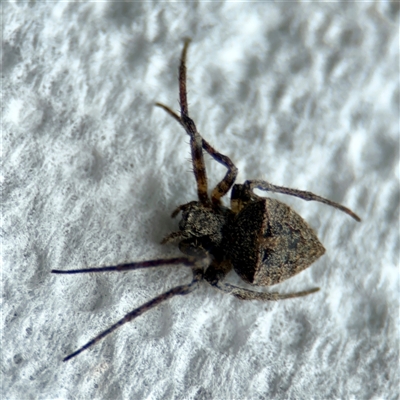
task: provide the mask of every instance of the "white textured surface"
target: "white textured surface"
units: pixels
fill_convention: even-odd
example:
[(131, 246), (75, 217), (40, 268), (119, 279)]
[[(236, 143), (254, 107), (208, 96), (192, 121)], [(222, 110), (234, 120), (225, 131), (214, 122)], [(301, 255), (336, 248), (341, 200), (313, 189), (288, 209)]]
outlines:
[[(398, 3), (317, 4), (175, 3), (67, 3), (3, 4), (3, 219), (3, 318), (2, 399), (260, 399), (397, 398), (399, 387), (399, 218), (399, 113)], [(173, 286), (191, 280), (185, 268), (163, 268), (120, 274), (53, 276), (49, 270), (98, 266), (179, 254), (177, 248), (158, 245), (163, 236), (178, 227), (168, 216), (176, 205), (195, 199), (194, 179), (190, 172), (188, 140), (180, 126), (152, 104), (159, 100), (177, 109), (177, 66), (184, 36), (194, 38), (188, 54), (189, 98), (192, 116), (207, 141), (232, 158), (240, 170), (238, 181), (259, 177), (280, 185), (310, 190), (351, 207), (364, 219), (361, 224), (327, 206), (281, 197), (309, 221), (325, 245), (328, 253), (308, 270), (280, 286), (281, 292), (320, 286), (322, 291), (312, 296), (275, 303), (242, 302), (205, 286), (187, 298), (176, 298), (123, 327), (69, 363), (60, 360), (136, 306)], [(208, 159), (210, 181), (216, 183), (225, 170)], [(240, 283), (232, 273), (230, 281)]]

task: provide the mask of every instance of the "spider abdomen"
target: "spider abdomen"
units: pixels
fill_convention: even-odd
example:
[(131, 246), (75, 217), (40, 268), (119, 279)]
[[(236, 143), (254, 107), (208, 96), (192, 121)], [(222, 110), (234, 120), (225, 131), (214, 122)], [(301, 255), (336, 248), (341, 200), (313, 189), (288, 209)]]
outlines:
[(312, 229), (298, 214), (285, 204), (274, 199), (265, 198), (254, 202), (249, 202), (237, 215), (230, 228), (229, 241), (230, 258), (234, 269), (243, 280), (252, 284), (262, 286), (274, 285), (287, 279), (307, 268), (323, 254), (325, 250)]

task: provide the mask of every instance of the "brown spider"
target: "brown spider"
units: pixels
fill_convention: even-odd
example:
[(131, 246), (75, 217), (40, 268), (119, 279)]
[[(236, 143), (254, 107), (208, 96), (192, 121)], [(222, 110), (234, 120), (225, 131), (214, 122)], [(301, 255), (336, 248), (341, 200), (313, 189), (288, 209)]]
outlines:
[[(173, 218), (182, 212), (182, 218), (179, 224), (179, 231), (170, 233), (163, 239), (162, 244), (179, 241), (179, 248), (185, 257), (144, 261), (115, 266), (74, 270), (52, 270), (51, 273), (68, 274), (113, 271), (123, 271), (168, 265), (182, 265), (190, 267), (193, 273), (193, 278), (191, 283), (173, 288), (126, 314), (123, 318), (77, 350), (62, 360), (67, 361), (93, 345), (119, 327), (161, 303), (177, 295), (186, 295), (198, 288), (200, 282), (204, 280), (217, 289), (243, 300), (277, 300), (303, 296), (316, 292), (319, 288), (288, 294), (258, 292), (245, 289), (223, 282), (227, 273), (233, 268), (244, 281), (257, 286), (270, 286), (281, 282), (302, 271), (324, 254), (325, 250), (314, 232), (302, 218), (287, 205), (274, 199), (260, 197), (253, 193), (253, 188), (295, 196), (308, 201), (318, 201), (339, 209), (360, 222), (359, 217), (348, 208), (309, 192), (277, 186), (261, 180), (249, 180), (241, 184), (234, 184), (237, 174), (237, 169), (230, 158), (218, 152), (199, 134), (193, 121), (189, 116), (186, 86), (186, 56), (190, 39), (184, 41), (179, 71), (180, 116), (164, 104), (156, 103), (183, 126), (190, 139), (193, 169), (197, 185), (198, 200), (180, 206), (172, 213)], [(225, 176), (213, 190), (209, 198), (207, 179), (203, 155), (203, 149), (215, 160), (225, 166), (228, 170)], [(231, 189), (231, 209), (222, 205), (221, 199)]]

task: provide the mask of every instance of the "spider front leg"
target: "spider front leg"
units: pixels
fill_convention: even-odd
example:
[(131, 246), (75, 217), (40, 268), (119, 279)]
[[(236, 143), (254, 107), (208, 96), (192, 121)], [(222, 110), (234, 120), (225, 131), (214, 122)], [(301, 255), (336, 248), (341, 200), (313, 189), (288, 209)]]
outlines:
[(157, 102), (156, 105), (162, 108), (182, 125), (190, 137), (190, 144), (193, 170), (196, 181), (199, 201), (206, 206), (210, 206), (210, 201), (208, 195), (208, 186), (204, 158), (202, 150), (202, 138), (198, 132), (194, 122), (189, 116), (187, 100), (186, 79), (186, 61), (187, 49), (190, 41), (188, 38), (184, 43), (179, 70), (179, 94), (180, 100), (181, 116), (179, 116), (167, 106)]
[(198, 195), (200, 202), (204, 205), (209, 206), (208, 189), (206, 172), (202, 148), (206, 151), (218, 162), (225, 166), (228, 170), (225, 176), (212, 191), (211, 199), (213, 204), (220, 205), (220, 200), (230, 189), (235, 181), (238, 171), (236, 167), (230, 159), (230, 158), (216, 151), (208, 142), (203, 139), (197, 130), (194, 122), (189, 116), (187, 100), (186, 77), (186, 58), (187, 50), (190, 40), (186, 39), (184, 44), (179, 71), (179, 92), (180, 98), (181, 116), (178, 116), (172, 109), (165, 105), (157, 102), (156, 105), (163, 109), (183, 126), (190, 138), (190, 142), (193, 168), (198, 188)]
[[(237, 167), (233, 163), (229, 157), (222, 154), (217, 151), (202, 137), (202, 148), (216, 161), (225, 166), (228, 170), (225, 176), (212, 191), (211, 199), (213, 204), (220, 204), (220, 200), (230, 189), (234, 183), (236, 179), (238, 171)], [(185, 128), (185, 126), (182, 120), (172, 109), (165, 105), (157, 102), (155, 105), (163, 109), (178, 122)]]
[[(195, 175), (198, 184), (199, 198), (202, 204), (206, 205), (200, 197), (200, 187), (207, 192), (207, 187), (205, 167), (202, 151), (202, 147), (218, 162), (229, 169), (224, 178), (215, 188), (212, 193), (212, 204), (220, 205), (220, 200), (229, 190), (235, 181), (237, 174), (237, 169), (230, 159), (226, 156), (218, 152), (203, 139), (198, 132), (193, 121), (189, 117), (187, 100), (186, 79), (186, 58), (187, 50), (190, 40), (186, 39), (184, 44), (179, 71), (179, 88), (181, 112), (181, 117), (179, 122), (184, 126), (186, 131), (191, 138), (192, 157)], [(176, 120), (176, 116), (167, 109), (167, 110)], [(201, 173), (204, 168), (204, 179)]]
[(237, 167), (233, 163), (229, 157), (222, 154), (218, 152), (207, 142), (203, 138), (203, 147), (214, 160), (225, 166), (228, 170), (223, 178), (212, 191), (211, 199), (213, 204), (220, 204), (220, 199), (230, 190), (236, 179), (238, 171)]
[(198, 288), (198, 284), (203, 278), (203, 271), (209, 261), (208, 258), (198, 259), (191, 257), (181, 257), (177, 258), (152, 260), (126, 264), (115, 266), (111, 266), (100, 268), (95, 268), (75, 270), (52, 270), (51, 273), (62, 274), (71, 274), (95, 272), (123, 271), (132, 270), (167, 265), (184, 265), (192, 268), (193, 276), (191, 283), (185, 285), (181, 285), (173, 288), (156, 297), (139, 307), (126, 314), (124, 317), (81, 347), (63, 359), (64, 362), (74, 357), (95, 344), (121, 326), (129, 322), (163, 302), (175, 296), (189, 294)]
[(179, 91), (181, 114), (180, 120), (190, 138), (190, 143), (192, 159), (193, 170), (197, 184), (198, 196), (200, 202), (205, 206), (210, 206), (210, 201), (208, 195), (208, 187), (207, 178), (202, 147), (202, 139), (196, 128), (194, 121), (189, 116), (186, 85), (186, 59), (187, 51), (190, 40), (186, 39), (184, 43), (179, 70)]

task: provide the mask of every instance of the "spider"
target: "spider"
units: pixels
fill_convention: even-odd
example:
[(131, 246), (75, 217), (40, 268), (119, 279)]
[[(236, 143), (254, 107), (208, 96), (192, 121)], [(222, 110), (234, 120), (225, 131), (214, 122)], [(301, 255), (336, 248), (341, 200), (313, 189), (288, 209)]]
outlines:
[[(277, 284), (304, 270), (325, 253), (325, 249), (314, 232), (304, 220), (287, 205), (275, 199), (260, 197), (252, 191), (256, 189), (295, 196), (307, 201), (318, 201), (345, 212), (357, 221), (361, 220), (353, 211), (339, 204), (306, 191), (277, 186), (262, 180), (248, 180), (241, 184), (234, 184), (238, 171), (231, 159), (215, 150), (199, 133), (194, 122), (189, 115), (186, 85), (186, 57), (190, 39), (185, 39), (181, 55), (179, 73), (180, 116), (165, 104), (155, 103), (181, 124), (190, 138), (191, 159), (197, 187), (198, 200), (181, 205), (171, 214), (174, 218), (180, 213), (179, 231), (170, 233), (162, 240), (162, 244), (179, 242), (179, 249), (186, 256), (166, 259), (158, 259), (105, 267), (73, 270), (51, 270), (57, 274), (70, 274), (113, 271), (124, 271), (171, 265), (180, 265), (192, 268), (193, 277), (190, 283), (175, 287), (156, 297), (125, 315), (124, 317), (74, 352), (62, 360), (67, 361), (81, 353), (124, 324), (177, 295), (186, 295), (197, 289), (201, 281), (205, 281), (215, 288), (243, 300), (259, 300), (264, 301), (286, 299), (304, 296), (317, 292), (319, 288), (284, 294), (276, 292), (259, 292), (238, 287), (223, 281), (225, 277), (232, 267), (244, 282), (258, 286), (268, 286)], [(228, 168), (224, 178), (218, 183), (209, 196), (207, 178), (203, 154), (204, 149), (213, 159)], [(223, 205), (221, 200), (231, 188), (230, 208)]]

